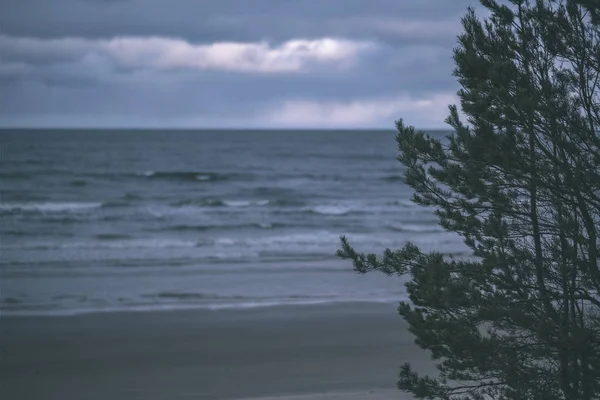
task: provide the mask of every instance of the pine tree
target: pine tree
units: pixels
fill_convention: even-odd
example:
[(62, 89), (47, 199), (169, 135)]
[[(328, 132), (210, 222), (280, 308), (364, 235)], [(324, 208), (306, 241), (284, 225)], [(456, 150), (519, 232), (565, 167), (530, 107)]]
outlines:
[(407, 322), (417, 344), (429, 352), (437, 365), (439, 376), (420, 376), (407, 364), (402, 366), (397, 387), (422, 399), (600, 399), (600, 265), (599, 258), (600, 204), (600, 2), (596, 0), (511, 0), (509, 5), (501, 5), (493, 0), (481, 0), (491, 15), (481, 22), (471, 8), (462, 21), (463, 30), (454, 53), (455, 75), (462, 87), (458, 94), (467, 122), (461, 121), (457, 107), (452, 105), (446, 121), (454, 131), (444, 142), (397, 121), (399, 160), (405, 167), (405, 182), (414, 189), (413, 202), (435, 208), (441, 226), (462, 236), (473, 257), (458, 259), (435, 252), (425, 253), (409, 242), (401, 250), (386, 249), (382, 256), (359, 254), (344, 236), (338, 256), (352, 260), (356, 271), (362, 274), (375, 270), (391, 275), (409, 275), (406, 287), (410, 302), (401, 302), (397, 311)]

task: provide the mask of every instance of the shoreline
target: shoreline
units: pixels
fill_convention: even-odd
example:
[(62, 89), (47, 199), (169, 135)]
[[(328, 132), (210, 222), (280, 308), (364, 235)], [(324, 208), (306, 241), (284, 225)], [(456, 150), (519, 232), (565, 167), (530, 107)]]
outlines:
[(225, 312), (230, 311), (249, 312), (256, 310), (271, 308), (316, 307), (322, 306), (327, 307), (332, 307), (350, 305), (370, 304), (375, 305), (396, 305), (401, 301), (409, 301), (406, 299), (395, 298), (383, 299), (375, 299), (368, 299), (309, 300), (293, 302), (258, 302), (236, 303), (208, 304), (173, 304), (151, 305), (140, 305), (116, 307), (96, 308), (66, 309), (40, 310), (11, 310), (9, 311), (0, 309), (0, 320), (4, 318), (53, 318), (74, 317), (90, 315), (109, 314), (119, 314), (156, 313), (188, 311)]
[(10, 398), (33, 399), (37, 398), (58, 399), (78, 398), (93, 399), (264, 399), (274, 398), (299, 400), (356, 398), (377, 399), (392, 398), (411, 399), (395, 389), (399, 366), (405, 361), (414, 362), (417, 369), (432, 369), (427, 353), (416, 346), (394, 304), (360, 303), (278, 306), (239, 310), (179, 310), (175, 311), (100, 313), (63, 317), (1, 317), (0, 322), (0, 383)]

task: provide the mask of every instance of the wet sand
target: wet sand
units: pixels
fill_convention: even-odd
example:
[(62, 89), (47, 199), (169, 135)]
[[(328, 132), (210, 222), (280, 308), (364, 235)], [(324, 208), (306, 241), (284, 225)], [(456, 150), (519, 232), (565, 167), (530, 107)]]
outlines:
[(192, 310), (125, 313), (104, 313), (65, 317), (0, 317), (0, 397), (8, 399), (103, 399), (166, 399), (247, 399), (252, 398), (297, 400), (378, 399), (407, 399), (411, 398), (395, 389), (398, 368), (405, 361), (413, 362), (418, 369), (431, 370), (428, 355), (416, 346), (403, 321), (396, 313), (394, 304), (362, 304), (287, 306), (247, 310)]

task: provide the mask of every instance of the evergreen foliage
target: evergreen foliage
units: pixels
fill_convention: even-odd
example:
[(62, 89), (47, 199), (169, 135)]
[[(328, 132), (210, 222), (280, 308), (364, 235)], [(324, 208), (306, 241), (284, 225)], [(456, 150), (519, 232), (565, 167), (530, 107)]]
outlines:
[(398, 387), (420, 399), (600, 399), (600, 239), (600, 93), (598, 89), (600, 73), (600, 0), (511, 0), (502, 4), (493, 0), (480, 1), (491, 15), (481, 21), (470, 8), (462, 20), (463, 32), (454, 51), (455, 75), (462, 87), (458, 94), (466, 121), (462, 121), (456, 106), (451, 106), (447, 122), (454, 131), (445, 141), (397, 121), (399, 159), (405, 169), (405, 181), (414, 191), (413, 202), (434, 208), (441, 226), (462, 236), (473, 257), (456, 259), (436, 252), (426, 253), (410, 242), (398, 250), (386, 249), (382, 256), (358, 253), (343, 236), (338, 256), (352, 261), (356, 272), (365, 273), (375, 270), (391, 275), (406, 275), (409, 279), (406, 288), (411, 302), (401, 302), (397, 311), (407, 322), (417, 344), (428, 351), (437, 364), (439, 376), (420, 376), (407, 363), (401, 367)]

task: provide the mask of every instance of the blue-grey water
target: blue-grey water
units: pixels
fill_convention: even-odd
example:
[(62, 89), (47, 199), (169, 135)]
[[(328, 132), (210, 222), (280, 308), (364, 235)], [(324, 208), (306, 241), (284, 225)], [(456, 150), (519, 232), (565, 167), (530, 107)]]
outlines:
[(363, 276), (354, 273), (350, 263), (335, 258), (340, 235), (347, 235), (359, 250), (380, 252), (387, 247), (400, 247), (407, 239), (426, 248), (448, 253), (464, 251), (460, 238), (441, 229), (431, 211), (410, 203), (411, 189), (402, 182), (402, 167), (398, 160), (393, 132), (367, 132), (81, 131), (4, 131), (0, 133), (0, 296), (2, 314), (55, 315), (100, 311), (169, 309), (192, 307), (218, 308), (347, 301), (397, 301), (406, 297), (402, 281), (374, 273)]

